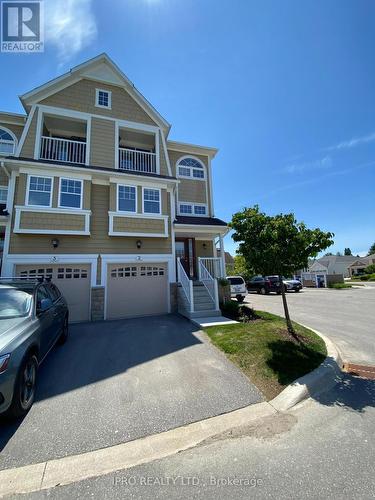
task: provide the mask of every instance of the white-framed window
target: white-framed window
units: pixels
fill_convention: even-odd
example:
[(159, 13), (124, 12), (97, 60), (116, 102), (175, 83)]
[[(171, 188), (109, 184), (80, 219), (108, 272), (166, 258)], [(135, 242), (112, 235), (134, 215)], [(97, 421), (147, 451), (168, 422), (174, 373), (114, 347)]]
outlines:
[(111, 109), (111, 92), (106, 90), (100, 89), (96, 89), (96, 101), (95, 106), (104, 108)]
[(181, 214), (188, 215), (192, 215), (193, 211), (193, 206), (190, 204), (180, 203), (179, 208), (179, 213)]
[(118, 188), (117, 199), (117, 210), (123, 212), (137, 213), (137, 187), (128, 185), (118, 185), (117, 190)]
[(197, 204), (184, 202), (180, 202), (178, 207), (178, 211), (180, 215), (206, 216), (207, 216), (207, 205), (205, 204)]
[(60, 178), (59, 195), (59, 208), (67, 208), (82, 209), (83, 187), (83, 181), (79, 179)]
[(161, 212), (161, 193), (160, 189), (150, 188), (143, 188), (143, 213), (160, 214)]
[(10, 155), (14, 155), (16, 149), (17, 143), (16, 137), (15, 136), (11, 131), (6, 128), (1, 126), (0, 129), (0, 155), (4, 155), (6, 156)]
[(40, 206), (51, 207), (52, 197), (53, 178), (51, 177), (34, 176), (30, 175), (28, 178), (27, 197), (27, 205), (36, 206)]
[(8, 188), (5, 186), (0, 186), (0, 204), (6, 204), (7, 202)]
[(198, 180), (205, 180), (205, 170), (203, 164), (198, 160), (192, 157), (186, 157), (181, 159), (180, 159), (177, 165), (177, 176), (187, 178)]

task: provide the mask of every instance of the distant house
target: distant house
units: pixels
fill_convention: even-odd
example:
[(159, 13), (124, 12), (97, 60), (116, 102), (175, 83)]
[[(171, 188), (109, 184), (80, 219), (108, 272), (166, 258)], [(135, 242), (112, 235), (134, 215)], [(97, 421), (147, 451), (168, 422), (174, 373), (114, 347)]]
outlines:
[(364, 257), (357, 258), (348, 267), (349, 276), (353, 276), (360, 275), (365, 273), (365, 268), (370, 265), (375, 263), (375, 254), (374, 254)]
[[(225, 262), (226, 274), (229, 275), (233, 273), (234, 271), (234, 267), (235, 263), (234, 258), (229, 252), (224, 252), (225, 258)], [(220, 251), (221, 250), (217, 249), (217, 257), (220, 257)]]
[(308, 272), (323, 272), (328, 275), (340, 275), (342, 274), (344, 278), (350, 276), (349, 271), (349, 267), (357, 258), (353, 256), (339, 255), (333, 255), (331, 256), (325, 256), (319, 259), (314, 260), (309, 266)]

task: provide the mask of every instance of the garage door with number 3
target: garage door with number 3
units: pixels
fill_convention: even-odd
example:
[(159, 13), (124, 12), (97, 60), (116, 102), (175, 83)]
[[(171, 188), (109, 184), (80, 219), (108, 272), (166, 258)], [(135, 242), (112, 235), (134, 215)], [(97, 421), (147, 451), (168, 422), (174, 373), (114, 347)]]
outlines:
[(16, 270), (17, 276), (32, 278), (40, 277), (49, 278), (55, 283), (67, 301), (69, 309), (69, 318), (70, 322), (86, 321), (90, 320), (90, 265), (80, 264), (74, 264), (62, 265), (17, 265)]

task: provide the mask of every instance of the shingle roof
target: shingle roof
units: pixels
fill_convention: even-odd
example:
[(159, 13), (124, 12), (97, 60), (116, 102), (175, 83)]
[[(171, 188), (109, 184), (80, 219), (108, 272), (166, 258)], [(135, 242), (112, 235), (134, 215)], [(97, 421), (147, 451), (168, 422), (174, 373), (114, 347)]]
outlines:
[(175, 223), (175, 224), (196, 225), (202, 225), (223, 226), (227, 226), (227, 223), (220, 219), (211, 217), (206, 217), (184, 216), (176, 216)]

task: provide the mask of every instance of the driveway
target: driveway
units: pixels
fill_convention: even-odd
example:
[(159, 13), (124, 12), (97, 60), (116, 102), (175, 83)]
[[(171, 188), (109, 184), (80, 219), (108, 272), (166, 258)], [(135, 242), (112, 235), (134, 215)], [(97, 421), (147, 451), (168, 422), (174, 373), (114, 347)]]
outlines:
[[(375, 365), (375, 286), (357, 288), (341, 290), (319, 289), (311, 289), (305, 288), (299, 293), (290, 292), (287, 296), (291, 318), (325, 334), (337, 345), (341, 352), (344, 361), (354, 363)], [(244, 301), (256, 309), (263, 310), (284, 316), (281, 296), (271, 294), (264, 296), (249, 293)]]
[(0, 423), (0, 469), (29, 464), (109, 446), (132, 440), (236, 409), (262, 400), (262, 396), (243, 374), (212, 346), (190, 321), (178, 316), (170, 315), (129, 320), (71, 325), (69, 341), (63, 346), (54, 348), (40, 369), (37, 399), (32, 409), (22, 422), (15, 424)]

